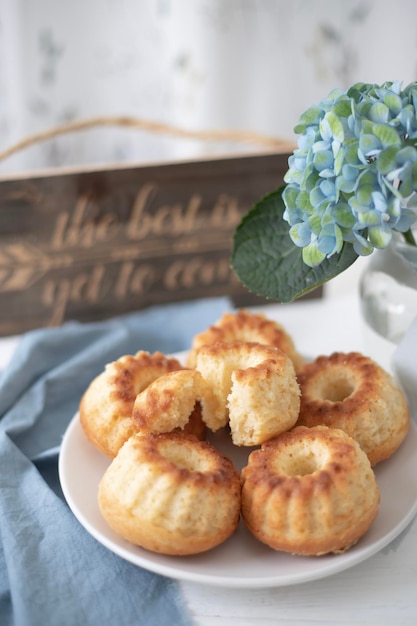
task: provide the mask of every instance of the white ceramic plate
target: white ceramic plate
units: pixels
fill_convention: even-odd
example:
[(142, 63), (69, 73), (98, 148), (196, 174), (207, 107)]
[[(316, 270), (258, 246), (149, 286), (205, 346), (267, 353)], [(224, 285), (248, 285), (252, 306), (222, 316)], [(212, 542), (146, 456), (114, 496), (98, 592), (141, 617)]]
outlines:
[[(198, 555), (183, 557), (166, 556), (152, 553), (130, 544), (112, 532), (100, 514), (97, 502), (97, 491), (99, 482), (109, 462), (85, 438), (77, 414), (71, 422), (64, 436), (60, 452), (59, 469), (62, 488), (68, 504), (79, 521), (94, 538), (110, 550), (130, 562), (149, 570), (169, 577), (218, 586), (240, 588), (261, 588), (290, 585), (323, 578), (351, 567), (374, 555), (393, 540), (409, 523), (417, 512), (417, 426), (412, 422), (408, 436), (398, 451), (388, 460), (376, 466), (376, 474), (381, 494), (381, 504), (378, 516), (368, 533), (353, 547), (344, 554), (318, 557), (301, 557), (273, 551), (252, 537), (241, 522), (235, 534), (224, 543), (211, 551)], [(246, 463), (248, 452), (233, 446), (228, 436), (222, 432), (213, 436), (212, 441), (217, 447), (230, 456), (239, 469)]]

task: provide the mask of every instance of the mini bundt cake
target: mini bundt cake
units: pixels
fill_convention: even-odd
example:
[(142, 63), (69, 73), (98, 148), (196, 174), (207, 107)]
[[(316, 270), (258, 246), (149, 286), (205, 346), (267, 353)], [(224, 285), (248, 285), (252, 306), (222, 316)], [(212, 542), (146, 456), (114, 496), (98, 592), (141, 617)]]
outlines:
[(358, 353), (344, 353), (336, 352), (329, 356), (320, 356), (310, 363), (306, 364), (298, 377), (301, 390), (301, 402), (299, 418), (297, 424), (311, 427), (319, 424), (342, 429), (357, 441), (367, 454), (372, 465), (386, 459), (394, 453), (405, 438), (409, 428), (410, 418), (406, 397), (389, 373), (368, 357)]
[(152, 382), (136, 397), (133, 408), (132, 418), (138, 429), (142, 432), (162, 433), (171, 431), (176, 428), (183, 429), (189, 424), (190, 417), (198, 404), (202, 419), (202, 423), (209, 418), (209, 413), (214, 402), (214, 396), (210, 386), (209, 387), (199, 371), (190, 369), (184, 369), (171, 372), (159, 377)]
[(356, 441), (341, 430), (319, 426), (311, 428), (299, 426), (267, 442), (259, 449), (250, 454), (247, 465), (242, 471), (242, 516), (249, 530), (262, 542), (274, 549), (300, 555), (311, 556), (345, 551), (359, 540), (369, 528), (377, 515), (380, 499), (378, 486), (368, 458)]
[(207, 418), (203, 418), (210, 429), (216, 431), (229, 423), (233, 443), (238, 446), (249, 446), (258, 445), (270, 438), (294, 426), (298, 418), (300, 402), (300, 393), (292, 360), (278, 348), (257, 343), (235, 341), (202, 346), (197, 354), (196, 368), (211, 387), (215, 398), (215, 403)]
[(231, 342), (240, 341), (270, 345), (279, 348), (290, 357), (297, 372), (300, 369), (304, 361), (296, 349), (292, 338), (278, 322), (268, 319), (262, 313), (252, 313), (246, 310), (240, 310), (235, 313), (226, 313), (213, 325), (193, 338), (192, 345), (187, 357), (187, 365), (195, 368), (197, 351), (204, 345), (208, 345), (219, 342)]
[[(166, 356), (159, 351), (152, 354), (145, 351), (140, 351), (134, 355), (125, 355), (113, 362), (106, 365), (105, 369), (91, 382), (84, 393), (79, 406), (79, 412), (81, 425), (85, 434), (92, 444), (102, 453), (110, 458), (114, 457), (122, 445), (130, 436), (138, 431), (138, 427), (132, 418), (132, 413), (136, 396), (158, 377), (167, 373), (183, 369), (179, 361), (175, 358)], [(201, 420), (197, 411), (193, 416), (191, 424), (200, 429)]]
[(173, 555), (189, 555), (206, 551), (224, 542), (236, 530), (240, 513), (240, 478), (231, 461), (206, 442), (202, 442), (192, 435), (186, 436), (176, 433), (134, 435), (123, 446), (104, 474), (99, 485), (98, 498), (99, 507), (104, 518), (115, 533), (132, 543), (154, 552)]

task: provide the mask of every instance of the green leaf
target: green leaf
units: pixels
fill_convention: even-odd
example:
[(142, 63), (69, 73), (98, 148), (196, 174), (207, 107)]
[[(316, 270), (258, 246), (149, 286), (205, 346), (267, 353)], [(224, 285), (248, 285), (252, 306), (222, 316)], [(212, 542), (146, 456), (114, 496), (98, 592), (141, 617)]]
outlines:
[(289, 224), (282, 218), (285, 207), (282, 197), (283, 186), (258, 202), (242, 219), (235, 232), (232, 253), (232, 266), (238, 277), (248, 290), (260, 296), (284, 303), (291, 302), (341, 273), (357, 259), (358, 255), (354, 252), (352, 244), (344, 243), (341, 252), (324, 261), (314, 268), (309, 267), (302, 261), (302, 248), (296, 247), (289, 236)]

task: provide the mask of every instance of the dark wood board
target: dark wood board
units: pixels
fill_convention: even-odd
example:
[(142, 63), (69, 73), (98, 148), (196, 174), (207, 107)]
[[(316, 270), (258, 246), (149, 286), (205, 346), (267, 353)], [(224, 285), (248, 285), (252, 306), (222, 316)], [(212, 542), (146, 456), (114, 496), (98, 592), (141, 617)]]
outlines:
[(229, 267), (233, 232), (244, 213), (260, 198), (281, 184), (287, 168), (288, 154), (262, 154), (151, 165), (48, 172), (0, 179), (0, 335), (19, 334), (29, 329), (59, 325), (66, 320), (92, 321), (106, 318), (158, 304), (227, 294), (237, 306), (247, 306), (264, 302), (250, 294), (239, 283)]

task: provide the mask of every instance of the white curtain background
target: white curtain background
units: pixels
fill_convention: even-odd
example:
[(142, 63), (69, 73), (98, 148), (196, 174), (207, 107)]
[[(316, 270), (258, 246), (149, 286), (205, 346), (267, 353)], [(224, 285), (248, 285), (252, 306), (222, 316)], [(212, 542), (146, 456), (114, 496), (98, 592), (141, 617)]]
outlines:
[[(347, 87), (355, 81), (378, 82), (396, 79), (409, 83), (417, 78), (417, 3), (411, 0), (266, 0), (70, 0), (0, 0), (0, 151), (27, 136), (72, 120), (81, 120), (99, 116), (132, 116), (171, 124), (192, 130), (213, 129), (249, 130), (293, 140), (293, 128), (303, 110), (326, 95), (334, 87)], [(75, 133), (42, 143), (0, 163), (0, 172), (42, 167), (184, 158), (221, 152), (226, 148), (212, 143), (158, 136), (129, 129), (102, 128)]]
[[(294, 141), (293, 128), (302, 112), (335, 87), (346, 88), (355, 81), (376, 82), (401, 79), (405, 84), (417, 79), (417, 2), (411, 0), (288, 0), (70, 0), (0, 0), (0, 151), (31, 135), (67, 122), (97, 117), (130, 116), (166, 123), (191, 130), (248, 130)], [(234, 146), (154, 135), (130, 129), (106, 127), (66, 135), (40, 143), (0, 162), (0, 174), (53, 167), (133, 163), (199, 157), (239, 150), (253, 150), (253, 146)]]

